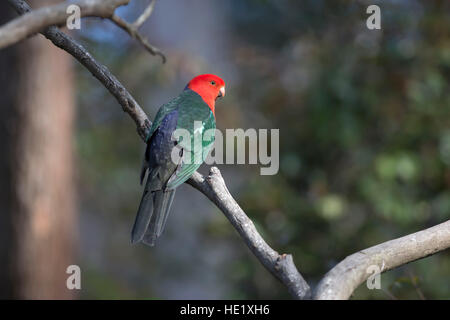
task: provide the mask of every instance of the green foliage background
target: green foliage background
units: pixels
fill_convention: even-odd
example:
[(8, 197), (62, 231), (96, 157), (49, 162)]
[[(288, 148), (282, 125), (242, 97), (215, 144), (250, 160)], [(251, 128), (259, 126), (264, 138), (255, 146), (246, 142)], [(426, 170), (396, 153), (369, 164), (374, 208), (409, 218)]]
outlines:
[[(78, 35), (100, 60), (106, 63), (153, 117), (159, 105), (177, 94), (188, 80), (198, 73), (217, 73), (227, 81), (227, 95), (217, 106), (218, 128), (280, 128), (280, 172), (273, 176), (259, 176), (259, 166), (219, 165), (233, 194), (271, 246), (281, 252), (290, 252), (305, 278), (314, 285), (326, 271), (348, 255), (364, 248), (426, 228), (450, 218), (450, 102), (449, 87), (450, 65), (450, 3), (446, 1), (373, 1), (381, 7), (382, 30), (367, 30), (366, 1), (234, 1), (191, 4), (194, 8), (183, 12), (182, 22), (178, 21), (175, 10), (180, 3), (158, 1), (145, 33), (168, 54), (168, 62), (165, 66), (112, 26), (102, 22), (88, 22)], [(138, 182), (139, 169), (144, 147), (135, 133), (132, 123), (108, 93), (79, 66), (78, 85), (80, 111), (76, 141), (79, 160), (80, 210), (82, 214), (80, 259), (86, 282), (82, 298), (288, 298), (286, 290), (263, 269), (218, 210), (192, 189), (183, 186), (178, 192), (175, 206), (165, 233), (155, 248), (130, 246), (128, 237), (141, 192)], [(387, 299), (450, 298), (450, 255), (447, 251), (382, 275), (382, 290), (369, 290), (363, 285), (353, 294), (355, 299)], [(146, 2), (136, 1), (136, 5), (124, 10), (122, 15), (133, 18)], [(219, 14), (220, 20), (213, 22), (203, 17), (211, 13)], [(174, 34), (193, 47), (177, 45), (181, 41)], [(196, 30), (212, 33), (209, 38)], [(171, 27), (178, 33), (165, 30)]]

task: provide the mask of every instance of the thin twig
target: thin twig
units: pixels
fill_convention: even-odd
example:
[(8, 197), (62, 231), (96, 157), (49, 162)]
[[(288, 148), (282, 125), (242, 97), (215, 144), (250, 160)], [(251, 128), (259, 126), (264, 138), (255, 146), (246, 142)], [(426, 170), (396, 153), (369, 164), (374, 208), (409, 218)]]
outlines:
[(410, 269), (408, 272), (412, 284), (415, 289), (416, 292), (421, 300), (426, 300), (426, 299), (422, 291), (418, 285), (418, 280), (417, 282), (418, 277), (415, 277), (411, 271)]
[(155, 47), (149, 43), (147, 39), (142, 36), (138, 31), (138, 30), (134, 25), (127, 22), (115, 14), (113, 14), (111, 18), (111, 19), (114, 23), (125, 31), (133, 38), (137, 40), (143, 45), (145, 49), (151, 53), (153, 55), (158, 55), (162, 58), (162, 62), (165, 63), (166, 59), (165, 55), (161, 52), (161, 50)]
[[(85, 17), (94, 16), (104, 18), (110, 18), (117, 7), (127, 4), (131, 0), (79, 0), (71, 3), (61, 3), (45, 7), (30, 11), (0, 27), (0, 48), (4, 48), (20, 41), (30, 36), (40, 32), (44, 29), (52, 25), (58, 26), (66, 24), (68, 16), (67, 9), (69, 5), (77, 5), (80, 9), (80, 16)], [(13, 0), (7, 0), (12, 4), (16, 1)]]
[[(118, 101), (124, 111), (127, 112), (137, 125), (137, 130), (142, 139), (146, 137), (150, 128), (151, 123), (147, 116), (143, 110), (133, 97), (116, 77), (110, 72), (106, 66), (96, 61), (88, 51), (77, 41), (54, 26), (51, 26), (42, 31), (42, 34), (56, 46), (69, 53), (76, 59), (98, 79)], [(8, 0), (11, 6), (20, 14), (25, 14), (33, 10), (24, 0)]]
[[(45, 7), (32, 11), (28, 10), (25, 14), (9, 22), (0, 28), (0, 49), (9, 46), (18, 42), (41, 31), (50, 26), (58, 26), (66, 24), (68, 16), (67, 9), (69, 5), (77, 5), (80, 9), (80, 17), (99, 17), (109, 19), (122, 28), (138, 41), (153, 55), (159, 55), (165, 64), (166, 58), (160, 49), (150, 44), (148, 40), (138, 32), (137, 28), (123, 20), (114, 13), (116, 8), (123, 5), (128, 4), (130, 0), (79, 0), (69, 3), (63, 3)], [(147, 12), (146, 16), (138, 18), (139, 21), (151, 15)], [(8, 0), (14, 7), (15, 0)]]
[(153, 12), (156, 1), (157, 0), (152, 0), (141, 15), (136, 20), (132, 25), (137, 31), (148, 18), (149, 18), (152, 13)]

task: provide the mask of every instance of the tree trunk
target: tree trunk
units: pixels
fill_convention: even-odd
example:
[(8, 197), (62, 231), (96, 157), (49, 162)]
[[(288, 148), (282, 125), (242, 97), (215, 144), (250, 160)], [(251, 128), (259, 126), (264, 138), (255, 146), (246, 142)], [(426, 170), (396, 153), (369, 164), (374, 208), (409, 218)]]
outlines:
[[(0, 298), (53, 299), (64, 299), (73, 297), (73, 292), (66, 288), (66, 268), (72, 264), (76, 264), (73, 259), (77, 221), (74, 206), (73, 162), (72, 151), (74, 108), (73, 75), (70, 57), (41, 36), (37, 35), (17, 45), (0, 51), (0, 85), (2, 89), (0, 97), (0, 143), (1, 147), (0, 170)], [(0, 20), (1, 24), (17, 16), (4, 0), (0, 4)], [(30, 5), (37, 8), (36, 1), (31, 1)]]

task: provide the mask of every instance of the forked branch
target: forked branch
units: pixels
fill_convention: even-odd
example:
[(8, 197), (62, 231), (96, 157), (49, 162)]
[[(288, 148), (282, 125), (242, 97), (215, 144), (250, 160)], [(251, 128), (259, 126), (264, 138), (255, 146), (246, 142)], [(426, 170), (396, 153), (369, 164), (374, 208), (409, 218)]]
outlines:
[[(378, 265), (381, 272), (395, 268), (415, 260), (437, 253), (450, 247), (450, 220), (434, 227), (365, 249), (346, 258), (327, 273), (314, 291), (313, 299), (348, 299), (356, 288), (369, 277), (367, 268), (372, 265)], [(109, 91), (135, 122), (140, 136), (144, 140), (151, 124), (146, 114), (128, 91), (106, 67), (95, 60), (84, 47), (55, 26), (65, 21), (65, 6), (59, 5), (32, 11), (26, 2), (21, 0), (8, 0), (17, 12), (25, 15), (12, 21), (0, 29), (0, 48), (8, 46), (39, 31), (57, 46), (70, 54), (91, 72)], [(253, 223), (234, 199), (228, 190), (218, 168), (212, 167), (209, 175), (205, 177), (196, 172), (187, 182), (206, 196), (221, 210), (237, 231), (251, 251), (266, 268), (287, 287), (293, 297), (299, 299), (311, 299), (311, 289), (297, 269), (291, 255), (278, 253), (267, 244), (256, 229)], [(164, 58), (160, 51), (150, 45), (145, 43), (137, 31), (142, 24), (150, 15), (153, 9), (154, 1), (152, 1), (144, 12), (134, 23), (130, 24), (114, 15), (115, 7), (130, 2), (125, 0), (86, 0), (75, 2), (84, 5), (83, 16), (95, 15), (111, 19), (131, 35), (143, 43), (147, 50)], [(25, 26), (22, 31), (21, 25)]]

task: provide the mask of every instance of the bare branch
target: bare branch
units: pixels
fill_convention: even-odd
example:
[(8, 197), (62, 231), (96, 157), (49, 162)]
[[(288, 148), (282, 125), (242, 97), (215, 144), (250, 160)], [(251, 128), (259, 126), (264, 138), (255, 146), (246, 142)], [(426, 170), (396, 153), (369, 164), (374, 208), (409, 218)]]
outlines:
[[(450, 247), (450, 220), (434, 227), (360, 251), (346, 258), (326, 274), (317, 287), (314, 294), (314, 299), (347, 299), (360, 284), (368, 278), (367, 267), (371, 265), (378, 265), (383, 272), (443, 250)], [(209, 176), (205, 177), (195, 171), (192, 177), (186, 182), (206, 195), (224, 214), (238, 232), (252, 252), (267, 269), (286, 286), (293, 297), (300, 299), (310, 299), (311, 292), (310, 288), (295, 266), (291, 255), (280, 254), (271, 248), (260, 235), (251, 221), (230, 194), (218, 169), (212, 166)], [(122, 107), (136, 123), (139, 134), (144, 141), (151, 124), (146, 114), (128, 91), (106, 67), (95, 60), (83, 46), (53, 25), (44, 29), (47, 23), (33, 32), (39, 31), (57, 46), (72, 55), (96, 77), (110, 92), (117, 100)], [(25, 1), (19, 0), (8, 0), (18, 13), (31, 17), (31, 9)], [(115, 23), (120, 23), (130, 33), (137, 35), (138, 23), (130, 25), (116, 16)], [(101, 1), (115, 4), (129, 1), (106, 1)], [(34, 33), (29, 31), (22, 32), (26, 36)], [(0, 44), (3, 30), (3, 26), (0, 30)], [(79, 2), (97, 3), (96, 0)], [(108, 15), (112, 20), (114, 10)]]
[(314, 299), (348, 299), (357, 287), (366, 280), (372, 274), (367, 272), (367, 268), (372, 265), (378, 266), (382, 273), (408, 263), (431, 255), (450, 247), (450, 220), (433, 227), (396, 239), (374, 246), (351, 255), (346, 258), (327, 273), (317, 286), (314, 295)]
[(111, 18), (112, 21), (118, 26), (127, 32), (132, 37), (138, 40), (146, 49), (148, 51), (153, 55), (158, 55), (162, 58), (162, 62), (165, 63), (166, 62), (166, 58), (164, 54), (157, 48), (150, 44), (147, 39), (142, 36), (138, 31), (134, 24), (130, 24), (118, 16), (114, 14), (113, 14)]
[[(72, 3), (62, 3), (51, 6), (41, 8), (25, 14), (9, 22), (0, 28), (0, 48), (4, 48), (39, 32), (45, 28), (52, 25), (60, 25), (65, 24), (68, 16), (66, 11), (68, 6), (72, 4), (79, 6), (81, 17), (93, 16), (107, 18), (111, 17), (117, 7), (127, 4), (131, 0), (80, 0)], [(16, 2), (9, 0), (10, 3)]]
[[(138, 32), (138, 28), (150, 15), (153, 9), (154, 3), (153, 1), (136, 22), (137, 27), (126, 22), (114, 14), (116, 8), (123, 5), (128, 4), (130, 0), (81, 0), (70, 3), (63, 3), (38, 9), (31, 12), (29, 11), (20, 17), (9, 22), (0, 28), (0, 49), (6, 47), (37, 33), (50, 26), (59, 26), (65, 24), (68, 18), (67, 9), (69, 5), (77, 5), (80, 9), (80, 17), (87, 17), (92, 16), (111, 19), (113, 22), (126, 31), (134, 38), (138, 40), (152, 55), (160, 55), (164, 64), (166, 59), (163, 53), (157, 48), (149, 43), (149, 41)], [(12, 5), (18, 1), (9, 0)]]
[[(45, 29), (42, 33), (48, 39), (53, 42), (53, 44), (69, 53), (75, 58), (93, 74), (109, 91), (117, 100), (125, 112), (127, 112), (137, 125), (137, 130), (141, 138), (145, 139), (150, 128), (151, 123), (143, 110), (127, 90), (113, 74), (112, 75), (106, 66), (96, 61), (88, 51), (79, 43), (68, 35), (62, 32), (56, 26), (52, 26)], [(20, 0), (9, 0), (10, 3), (19, 14), (24, 14), (31, 11), (31, 7), (24, 1)]]
[(149, 18), (153, 11), (156, 1), (157, 0), (152, 0), (141, 15), (136, 20), (132, 25), (136, 30), (140, 28), (145, 21)]
[(293, 297), (299, 299), (307, 299), (310, 295), (310, 288), (297, 269), (294, 263), (291, 255), (280, 254), (271, 248), (264, 240), (258, 232), (252, 222), (234, 199), (229, 192), (222, 176), (218, 168), (212, 166), (209, 176), (205, 178), (197, 172), (192, 176), (188, 183), (203, 193), (222, 211), (240, 235), (252, 252), (267, 269), (286, 286)]
[[(283, 283), (287, 286), (292, 296), (299, 299), (308, 298), (310, 294), (309, 286), (299, 273), (293, 262), (292, 255), (280, 255), (266, 244), (257, 231), (253, 223), (245, 214), (230, 194), (218, 169), (213, 167), (210, 175), (206, 178), (197, 172), (186, 182), (203, 193), (219, 207), (237, 230), (251, 250), (265, 267)], [(72, 55), (92, 73), (111, 93), (136, 123), (139, 134), (144, 141), (151, 124), (146, 114), (126, 89), (105, 66), (97, 62), (85, 48), (69, 36), (62, 32), (56, 27), (52, 26), (41, 32), (57, 46)], [(18, 13), (22, 14), (32, 10), (25, 1), (19, 0), (9, 0)]]

